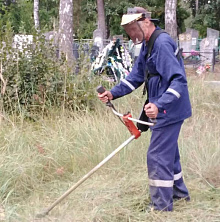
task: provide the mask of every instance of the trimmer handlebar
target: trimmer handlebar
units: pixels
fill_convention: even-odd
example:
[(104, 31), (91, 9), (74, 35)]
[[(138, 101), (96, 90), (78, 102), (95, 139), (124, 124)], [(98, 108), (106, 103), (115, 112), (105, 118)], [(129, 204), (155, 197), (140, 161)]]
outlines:
[(98, 86), (96, 90), (97, 92), (102, 94), (103, 93), (106, 91), (104, 87), (100, 85), (101, 86)]
[[(100, 85), (100, 86), (97, 87), (96, 91), (101, 94), (105, 92), (106, 91), (104, 87)], [(112, 107), (113, 107), (113, 105), (108, 99), (108, 102), (106, 104), (107, 106)]]
[[(155, 120), (151, 122), (147, 122), (136, 119), (129, 117), (127, 118), (132, 121), (137, 122), (144, 125), (153, 126), (156, 124), (156, 119), (153, 119)], [(110, 107), (111, 107), (114, 114), (120, 117), (126, 116), (122, 114), (117, 112), (114, 107), (112, 103), (109, 101), (105, 104)], [(96, 90), (97, 92), (101, 94), (105, 92), (106, 91), (104, 87), (102, 86), (98, 86)]]

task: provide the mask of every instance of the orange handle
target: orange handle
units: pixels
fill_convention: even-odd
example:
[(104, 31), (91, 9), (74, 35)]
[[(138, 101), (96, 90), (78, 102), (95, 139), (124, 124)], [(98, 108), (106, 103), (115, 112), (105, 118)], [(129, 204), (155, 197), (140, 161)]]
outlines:
[(125, 124), (125, 125), (130, 132), (132, 136), (133, 134), (135, 137), (136, 140), (141, 134), (141, 133), (137, 128), (132, 121), (128, 119), (128, 117), (132, 117), (133, 116), (129, 113), (127, 114), (126, 114), (122, 117)]

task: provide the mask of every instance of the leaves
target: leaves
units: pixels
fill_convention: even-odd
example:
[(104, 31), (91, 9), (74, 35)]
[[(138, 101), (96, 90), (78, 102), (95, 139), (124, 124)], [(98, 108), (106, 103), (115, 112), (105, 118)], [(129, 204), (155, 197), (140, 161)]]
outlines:
[[(48, 112), (51, 108), (64, 108), (74, 110), (80, 110), (93, 109), (93, 99), (96, 98), (96, 93), (94, 89), (99, 85), (95, 78), (90, 83), (88, 73), (90, 73), (90, 69), (88, 56), (82, 54), (79, 60), (75, 62), (75, 68), (79, 68), (78, 75), (75, 75), (69, 68), (65, 61), (56, 57), (56, 48), (49, 42), (45, 42), (44, 36), (39, 34), (33, 37), (33, 44), (27, 45), (21, 50), (11, 47), (12, 39), (6, 36), (3, 38), (5, 42), (4, 50), (1, 50), (4, 47), (0, 45), (0, 63), (2, 64), (2, 76), (5, 82), (7, 81), (6, 87), (4, 93), (1, 94), (1, 104), (3, 104), (2, 110), (8, 113), (19, 114), (24, 113), (29, 118), (34, 120), (36, 115), (43, 115)], [(80, 49), (84, 48), (84, 45), (79, 42), (79, 47)], [(4, 84), (1, 85), (1, 91), (4, 87)]]
[(200, 37), (206, 37), (206, 31), (207, 27), (212, 28), (218, 30), (220, 30), (220, 22), (219, 24), (220, 16), (219, 12), (220, 10), (220, 2), (219, 0), (207, 1), (203, 0), (205, 1), (199, 1), (199, 9), (197, 13), (195, 13), (194, 1), (191, 1), (192, 11), (194, 16), (192, 23), (192, 28), (193, 28), (197, 29), (200, 33)]

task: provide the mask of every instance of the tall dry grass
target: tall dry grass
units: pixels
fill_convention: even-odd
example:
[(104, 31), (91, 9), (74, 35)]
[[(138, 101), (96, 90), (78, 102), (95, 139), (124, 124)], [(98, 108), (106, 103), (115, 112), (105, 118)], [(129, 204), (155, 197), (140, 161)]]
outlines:
[[(111, 112), (111, 111), (97, 100), (96, 110), (94, 112), (72, 113), (66, 111), (58, 112), (54, 111), (46, 118), (41, 118), (36, 122), (28, 122), (21, 119), (15, 122), (8, 117), (1, 122), (0, 137), (0, 217), (6, 221), (25, 221), (98, 222), (175, 221), (220, 221), (220, 141), (220, 94), (207, 86), (202, 79), (191, 75), (188, 79), (191, 100), (193, 109), (193, 116), (184, 123), (179, 141), (184, 178), (191, 194), (191, 202), (178, 201), (174, 203), (174, 212), (170, 213), (154, 212), (150, 213), (144, 212), (149, 200), (146, 161), (146, 154), (151, 132), (143, 133), (141, 137), (130, 144), (73, 192), (43, 219), (36, 219), (35, 215), (48, 207), (70, 187), (108, 155), (130, 136), (129, 132), (125, 128)], [(141, 89), (131, 95), (114, 101), (115, 106), (121, 113), (130, 111), (137, 118), (144, 99), (140, 99)]]

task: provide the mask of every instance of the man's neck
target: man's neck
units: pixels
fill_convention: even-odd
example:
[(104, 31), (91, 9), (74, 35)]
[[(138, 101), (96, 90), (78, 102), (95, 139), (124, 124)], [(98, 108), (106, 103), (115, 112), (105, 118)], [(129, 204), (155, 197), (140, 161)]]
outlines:
[(155, 26), (151, 26), (153, 27), (149, 29), (148, 35), (146, 41), (147, 42), (148, 42), (153, 32), (155, 31), (156, 27)]

